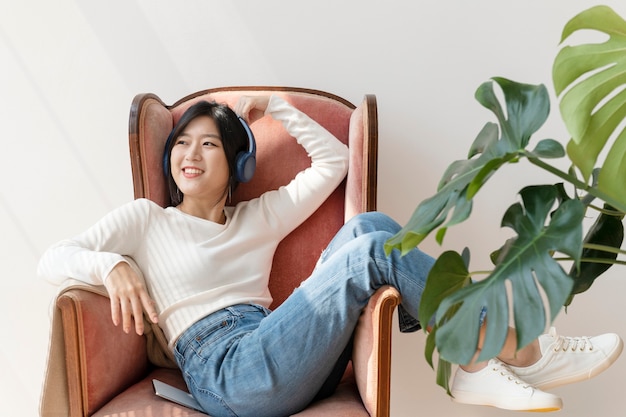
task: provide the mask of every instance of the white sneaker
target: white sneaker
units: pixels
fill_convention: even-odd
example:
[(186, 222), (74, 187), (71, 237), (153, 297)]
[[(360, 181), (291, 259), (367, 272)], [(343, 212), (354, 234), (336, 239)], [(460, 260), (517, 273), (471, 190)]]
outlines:
[(617, 334), (609, 333), (593, 337), (567, 337), (557, 335), (554, 326), (548, 334), (541, 335), (538, 339), (542, 358), (533, 365), (526, 367), (509, 366), (517, 375), (536, 387), (542, 389), (547, 389), (591, 378), (606, 370), (621, 354), (623, 347), (623, 341)]
[(527, 383), (514, 374), (509, 367), (495, 358), (488, 361), (488, 366), (477, 372), (467, 372), (458, 367), (451, 388), (454, 401), (466, 404), (494, 406), (502, 409), (522, 411), (556, 411), (562, 408), (562, 399), (554, 394), (544, 392)]

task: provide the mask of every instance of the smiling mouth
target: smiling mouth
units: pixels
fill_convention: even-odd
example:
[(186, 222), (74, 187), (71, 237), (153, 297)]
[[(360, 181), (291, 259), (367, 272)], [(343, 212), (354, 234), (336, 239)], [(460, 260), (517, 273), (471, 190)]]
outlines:
[(182, 170), (184, 174), (189, 175), (198, 175), (202, 173), (203, 171), (197, 168), (185, 168)]

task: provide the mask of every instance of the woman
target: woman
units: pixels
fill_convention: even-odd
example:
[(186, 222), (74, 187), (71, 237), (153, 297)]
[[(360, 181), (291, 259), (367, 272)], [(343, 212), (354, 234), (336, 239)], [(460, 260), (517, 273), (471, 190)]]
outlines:
[[(278, 97), (243, 97), (233, 110), (215, 103), (201, 102), (189, 108), (174, 129), (164, 153), (173, 206), (164, 209), (145, 199), (136, 200), (110, 213), (83, 234), (53, 246), (44, 254), (39, 267), (40, 274), (58, 283), (69, 276), (94, 284), (104, 284), (110, 295), (112, 321), (126, 332), (143, 333), (143, 320), (132, 320), (146, 312), (163, 330), (191, 393), (211, 416), (286, 416), (301, 410), (322, 393), (332, 392), (345, 364), (342, 358), (362, 310), (376, 289), (389, 283), (399, 289), (403, 299), (402, 309), (410, 314), (403, 330), (414, 330), (420, 297), (433, 259), (416, 249), (401, 258), (396, 252), (386, 257), (382, 244), (400, 229), (395, 222), (378, 212), (356, 216), (341, 229), (321, 257), (311, 276), (280, 307), (270, 314), (271, 296), (267, 287), (273, 254), (279, 242), (317, 209), (347, 174), (348, 149), (320, 125)], [(229, 196), (241, 180), (237, 160), (253, 143), (240, 116), (251, 123), (266, 114), (279, 121), (311, 157), (311, 166), (296, 176), (288, 185), (232, 207), (228, 206)], [(551, 334), (515, 353), (514, 346), (503, 351), (502, 357), (533, 383), (557, 385), (590, 377), (589, 369), (609, 366), (621, 352), (621, 340), (613, 334), (590, 339), (566, 339)], [(459, 402), (491, 405), (513, 409), (560, 409), (562, 399), (521, 381), (511, 368), (494, 358), (487, 364), (474, 364), (459, 370), (452, 390)], [(566, 340), (584, 341), (587, 348), (579, 355), (549, 352), (547, 346), (561, 345)], [(121, 256), (131, 256), (141, 268), (145, 282)]]

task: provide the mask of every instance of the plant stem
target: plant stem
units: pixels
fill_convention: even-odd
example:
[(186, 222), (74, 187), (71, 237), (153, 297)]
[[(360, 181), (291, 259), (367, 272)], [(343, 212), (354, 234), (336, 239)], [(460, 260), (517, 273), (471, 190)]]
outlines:
[[(602, 258), (581, 258), (580, 260), (581, 262), (590, 263), (606, 264), (615, 265), (625, 265), (626, 267), (626, 261)], [(568, 257), (557, 257), (553, 258), (556, 261), (573, 261), (573, 259)]]
[(584, 258), (580, 260), (582, 261), (580, 262), (595, 263), (600, 264), (621, 265), (626, 265), (626, 261), (614, 260), (610, 259), (598, 258)]
[(617, 209), (623, 212), (626, 212), (626, 207), (620, 202), (615, 200), (608, 195), (594, 187), (590, 186), (571, 175), (562, 171), (551, 165), (546, 163), (540, 159), (532, 156), (524, 150), (520, 153), (526, 156), (529, 161), (535, 165), (547, 171), (572, 184), (578, 188), (602, 200)]
[(477, 271), (473, 271), (468, 274), (470, 278), (476, 275), (488, 275), (492, 273), (494, 271), (492, 270), (479, 270)]
[(626, 250), (621, 250), (620, 248), (616, 248), (611, 246), (595, 244), (591, 243), (584, 243), (583, 246), (585, 248), (597, 250), (610, 253), (618, 254), (622, 254), (626, 255)]

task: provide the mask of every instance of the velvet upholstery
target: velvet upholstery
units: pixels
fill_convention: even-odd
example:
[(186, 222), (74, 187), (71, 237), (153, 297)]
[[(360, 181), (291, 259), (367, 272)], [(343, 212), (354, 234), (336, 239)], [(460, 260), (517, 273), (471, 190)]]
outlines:
[[(146, 353), (146, 339), (133, 333), (125, 334), (113, 325), (109, 318), (110, 304), (108, 298), (91, 292), (83, 291), (69, 291), (57, 300), (58, 305), (64, 311), (63, 322), (65, 333), (67, 364), (79, 363), (79, 366), (68, 366), (66, 371), (73, 373), (68, 378), (68, 387), (70, 396), (81, 393), (85, 394), (82, 406), (87, 416), (92, 414), (120, 391), (125, 389), (145, 374), (149, 366)], [(82, 350), (91, 353), (88, 355), (77, 355)], [(70, 409), (71, 414), (75, 416), (75, 410)]]
[[(350, 165), (347, 178), (309, 219), (281, 242), (275, 256), (269, 285), (274, 299), (273, 307), (278, 305), (309, 275), (322, 251), (342, 224), (354, 214), (376, 209), (377, 118), (375, 96), (367, 95), (358, 107), (337, 96), (316, 90), (276, 87), (232, 87), (200, 91), (183, 98), (169, 107), (153, 94), (139, 94), (132, 103), (129, 127), (129, 135), (135, 197), (149, 198), (163, 206), (169, 205), (169, 198), (162, 172), (162, 152), (167, 136), (186, 108), (199, 100), (207, 99), (234, 105), (240, 95), (275, 93), (306, 113), (350, 147)], [(108, 300), (104, 295), (72, 288), (56, 300), (63, 319), (66, 365), (71, 416), (193, 416), (202, 414), (160, 399), (152, 393), (151, 378), (157, 378), (184, 389), (184, 383), (178, 369), (168, 369), (150, 364), (146, 355), (145, 337), (126, 335), (110, 323), (110, 309)], [(400, 300), (398, 292), (389, 286), (377, 292), (364, 312), (356, 333), (352, 364), (348, 369), (337, 391), (333, 396), (312, 405), (297, 415), (303, 417), (324, 416), (389, 416), (391, 317)], [(241, 184), (233, 196), (233, 203), (256, 197), (266, 190), (284, 185), (298, 172), (310, 164), (308, 155), (286, 132), (279, 123), (267, 116), (250, 125), (257, 140), (257, 172), (249, 183)]]

